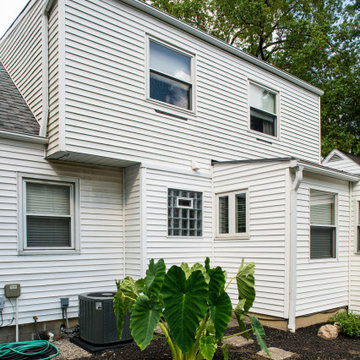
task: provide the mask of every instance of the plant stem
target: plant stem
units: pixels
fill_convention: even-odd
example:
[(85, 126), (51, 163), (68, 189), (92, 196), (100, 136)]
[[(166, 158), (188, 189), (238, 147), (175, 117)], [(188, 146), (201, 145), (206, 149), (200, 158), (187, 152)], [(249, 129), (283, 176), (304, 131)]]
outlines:
[(231, 282), (235, 279), (237, 275), (236, 275), (232, 277), (228, 283), (225, 288), (225, 292), (226, 291)]
[(163, 333), (166, 338), (174, 360), (178, 359), (177, 352), (175, 348), (174, 344), (170, 336), (166, 326), (163, 322), (164, 321), (160, 320), (159, 325)]
[(223, 340), (226, 339), (236, 336), (241, 335), (252, 330), (253, 329), (249, 329), (238, 333), (227, 336), (222, 338)]

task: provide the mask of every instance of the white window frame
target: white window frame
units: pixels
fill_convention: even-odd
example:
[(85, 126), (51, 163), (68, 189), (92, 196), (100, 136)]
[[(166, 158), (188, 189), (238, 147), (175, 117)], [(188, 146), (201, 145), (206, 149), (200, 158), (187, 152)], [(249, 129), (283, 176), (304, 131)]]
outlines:
[[(337, 260), (338, 256), (338, 194), (330, 190), (332, 189), (328, 189), (321, 187), (316, 187), (311, 186), (308, 190), (309, 198), (309, 260), (312, 262), (332, 261)], [(311, 216), (310, 218), (311, 210), (311, 190), (321, 191), (322, 192), (327, 193), (334, 196), (334, 225), (312, 224), (311, 221)], [(311, 257), (311, 228), (312, 226), (320, 228), (333, 228), (335, 231), (335, 236), (333, 240), (334, 241), (333, 246), (333, 256), (329, 257)]]
[[(241, 190), (231, 191), (218, 193), (215, 195), (216, 207), (216, 222), (215, 220), (216, 228), (216, 238), (221, 239), (249, 239), (249, 189), (242, 189)], [(235, 232), (236, 224), (236, 211), (235, 207), (236, 201), (236, 195), (245, 193), (245, 202), (246, 210), (245, 214), (246, 218), (245, 220), (246, 232), (239, 233)], [(220, 225), (219, 217), (220, 213), (219, 206), (219, 198), (223, 197), (228, 195), (229, 199), (229, 211), (228, 209), (229, 217), (229, 233), (220, 233), (219, 229)]]
[[(183, 49), (176, 46), (170, 44), (151, 35), (146, 35), (146, 59), (147, 57), (146, 66), (146, 99), (147, 101), (160, 106), (188, 114), (193, 115), (195, 114), (196, 104), (196, 99), (195, 92), (196, 94), (195, 71), (195, 54)], [(174, 51), (191, 58), (191, 73), (191, 82), (184, 82), (191, 85), (190, 109), (188, 109), (164, 102), (150, 97), (150, 73), (151, 69), (150, 62), (150, 43), (151, 41), (168, 48), (173, 51)]]
[[(63, 177), (50, 177), (52, 176), (44, 177), (35, 175), (19, 174), (19, 213), (20, 217), (19, 236), (19, 253), (23, 255), (40, 254), (58, 254), (77, 253), (80, 251), (79, 232), (79, 183), (78, 179)], [(29, 215), (26, 210), (26, 183), (35, 183), (55, 185), (66, 186), (70, 187), (70, 220), (71, 228), (70, 235), (71, 245), (64, 247), (27, 247), (27, 215)], [(40, 216), (42, 214), (36, 214)]]
[[(279, 139), (280, 137), (280, 105), (281, 103), (280, 99), (281, 95), (279, 91), (273, 89), (265, 85), (252, 80), (248, 78), (248, 130), (255, 135), (260, 137), (264, 137), (270, 140)], [(251, 116), (250, 93), (250, 86), (253, 85), (266, 90), (275, 95), (275, 99), (276, 113), (268, 113), (271, 115), (276, 117), (276, 123), (274, 127), (275, 134), (273, 135), (258, 131), (251, 128)], [(264, 111), (260, 109), (256, 110)]]

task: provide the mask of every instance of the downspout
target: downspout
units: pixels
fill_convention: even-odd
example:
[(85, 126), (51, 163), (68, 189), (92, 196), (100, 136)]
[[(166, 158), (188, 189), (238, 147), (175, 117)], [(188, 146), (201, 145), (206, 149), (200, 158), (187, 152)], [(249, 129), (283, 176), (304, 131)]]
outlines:
[(348, 310), (351, 310), (352, 306), (351, 301), (351, 282), (352, 260), (351, 262), (352, 255), (354, 251), (354, 243), (355, 245), (354, 239), (356, 239), (356, 234), (354, 224), (355, 219), (356, 209), (354, 213), (355, 205), (354, 203), (353, 205), (353, 195), (352, 197), (353, 183), (349, 181), (349, 219), (350, 219), (349, 223), (349, 227), (350, 227), (349, 231), (350, 237), (349, 235), (348, 262)]
[(296, 327), (296, 263), (296, 254), (297, 224), (297, 192), (303, 178), (303, 166), (297, 166), (296, 164), (295, 171), (296, 171), (294, 180), (291, 188), (290, 201), (290, 264), (289, 287), (289, 309), (288, 330), (295, 333)]
[(39, 135), (43, 137), (47, 137), (47, 132), (49, 112), (49, 91), (48, 87), (49, 69), (49, 54), (48, 56), (49, 46), (48, 48), (49, 30), (48, 28), (49, 24), (49, 18), (48, 20), (50, 10), (53, 5), (54, 0), (47, 0), (47, 1), (44, 7), (42, 19), (42, 56), (43, 54), (42, 70), (42, 118), (40, 126), (40, 131)]

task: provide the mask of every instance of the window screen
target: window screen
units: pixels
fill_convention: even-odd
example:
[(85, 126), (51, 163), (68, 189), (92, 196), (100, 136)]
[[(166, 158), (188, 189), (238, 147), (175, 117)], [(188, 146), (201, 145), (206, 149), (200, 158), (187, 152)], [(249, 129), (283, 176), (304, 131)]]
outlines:
[(310, 256), (312, 259), (321, 258), (331, 258), (335, 257), (336, 230), (335, 213), (335, 195), (330, 193), (311, 189), (310, 192), (310, 224), (311, 222), (310, 231)]
[(190, 191), (174, 189), (168, 189), (168, 236), (202, 236), (202, 193)]
[(26, 220), (26, 248), (58, 248), (71, 247), (71, 220), (72, 216), (71, 201), (73, 185), (65, 185), (26, 181)]

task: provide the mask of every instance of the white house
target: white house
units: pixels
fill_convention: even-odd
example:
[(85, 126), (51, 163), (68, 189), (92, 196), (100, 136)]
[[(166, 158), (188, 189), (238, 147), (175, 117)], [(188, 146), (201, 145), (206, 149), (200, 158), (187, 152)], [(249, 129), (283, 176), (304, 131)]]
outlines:
[[(61, 319), (60, 297), (70, 297), (69, 316), (77, 317), (77, 296), (82, 292), (114, 289), (114, 280), (128, 275), (136, 277), (143, 276), (150, 258), (164, 258), (168, 266), (183, 262), (203, 262), (207, 255), (233, 275), (243, 259), (256, 262), (256, 299), (252, 312), (287, 321), (289, 330), (295, 330), (297, 318), (350, 305), (349, 259), (355, 238), (350, 197), (359, 176), (320, 165), (320, 90), (303, 81), (214, 38), (138, 0), (31, 0), (0, 42), (0, 60), (40, 126), (29, 134), (0, 122), (0, 199), (2, 216), (0, 226), (0, 297), (6, 283), (20, 283), (22, 291), (19, 301), (19, 324), (32, 324), (34, 315), (43, 323)], [(9, 324), (13, 308), (7, 303), (4, 312), (4, 325)]]

